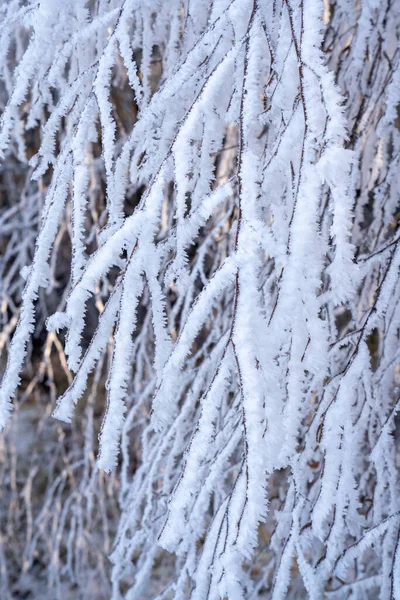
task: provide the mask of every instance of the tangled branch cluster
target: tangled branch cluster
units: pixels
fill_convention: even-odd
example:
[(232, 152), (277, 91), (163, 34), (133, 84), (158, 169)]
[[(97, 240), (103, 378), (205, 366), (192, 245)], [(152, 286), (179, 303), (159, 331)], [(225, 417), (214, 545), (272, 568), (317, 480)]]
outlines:
[[(8, 356), (0, 392), (0, 426), (5, 427), (2, 470), (5, 503), (1, 506), (0, 561), (2, 598), (11, 598), (27, 579), (45, 576), (60, 598), (74, 585), (83, 598), (98, 597), (97, 584), (113, 599), (321, 598), (400, 599), (400, 513), (396, 416), (398, 411), (400, 258), (398, 222), (399, 196), (400, 6), (398, 0), (337, 0), (330, 5), (319, 0), (67, 0), (63, 2), (7, 0), (0, 5), (2, 204), (0, 216), (2, 348)], [(19, 437), (33, 396), (37, 398), (37, 435), (29, 443), (35, 450), (25, 465)], [(48, 418), (53, 414), (67, 426)]]

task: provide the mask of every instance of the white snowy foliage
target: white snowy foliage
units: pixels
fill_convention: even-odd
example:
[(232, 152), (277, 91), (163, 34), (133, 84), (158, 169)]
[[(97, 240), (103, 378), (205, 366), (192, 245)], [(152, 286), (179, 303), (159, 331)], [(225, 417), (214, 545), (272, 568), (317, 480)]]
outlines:
[[(7, 259), (27, 276), (24, 289), (2, 266), (2, 301), (13, 310), (15, 294), (20, 304), (18, 323), (4, 333), (7, 362), (0, 389), (0, 428), (7, 426), (34, 331), (45, 318), (50, 338), (66, 331), (62, 367), (74, 373), (54, 406), (54, 417), (73, 424), (79, 404), (92, 407), (103, 374), (106, 401), (99, 437), (97, 467), (107, 472), (118, 470), (120, 518), (113, 548), (110, 596), (114, 599), (165, 598), (219, 599), (356, 597), (400, 600), (400, 512), (395, 432), (399, 401), (400, 250), (398, 230), (400, 146), (398, 108), (400, 100), (400, 2), (338, 0), (329, 6), (321, 0), (94, 0), (5, 1), (1, 2), (0, 69), (6, 100), (1, 116), (0, 149), (4, 167), (12, 159), (25, 165), (28, 174), (22, 198), (35, 218), (36, 236), (25, 221), (26, 241), (11, 229), (25, 217), (9, 207), (0, 214), (0, 234), (6, 239)], [(67, 282), (50, 316), (41, 294), (56, 290), (57, 258), (64, 234), (69, 237)], [(41, 141), (28, 159), (27, 139), (34, 131)], [(160, 579), (160, 590), (148, 587)]]

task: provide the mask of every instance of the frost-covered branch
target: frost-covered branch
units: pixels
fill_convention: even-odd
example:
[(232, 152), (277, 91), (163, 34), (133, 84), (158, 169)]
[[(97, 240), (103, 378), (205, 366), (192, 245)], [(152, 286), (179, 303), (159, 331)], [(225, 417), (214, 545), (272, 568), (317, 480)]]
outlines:
[[(105, 480), (119, 496), (120, 519), (115, 521), (110, 590), (111, 598), (292, 598), (380, 594), (380, 599), (397, 599), (396, 576), (399, 563), (397, 441), (399, 338), (399, 257), (398, 206), (400, 53), (398, 47), (400, 9), (397, 3), (304, 0), (124, 0), (12, 2), (1, 3), (0, 66), (3, 78), (0, 147), (7, 190), (14, 190), (0, 215), (3, 256), (0, 266), (3, 330), (0, 345), (8, 355), (0, 391), (0, 424), (8, 436), (20, 412), (17, 390), (22, 381), (23, 403), (47, 380), (51, 412), (69, 425), (57, 425), (63, 448), (83, 414), (85, 447), (66, 451), (62, 466), (54, 456), (54, 480), (48, 482), (42, 509), (34, 515), (27, 501), (29, 532), (24, 548), (24, 569), (29, 571), (56, 502), (54, 547), (48, 550), (48, 576), (62, 597), (61, 580), (78, 581), (89, 560), (79, 554), (93, 495), (101, 508), (106, 553), (110, 553)], [(34, 464), (23, 489), (27, 499), (37, 471)], [(55, 381), (53, 346), (62, 372), (62, 383)], [(42, 339), (42, 358), (38, 372), (35, 339)], [(65, 537), (67, 559), (57, 572)], [(0, 569), (7, 563), (0, 543)]]

